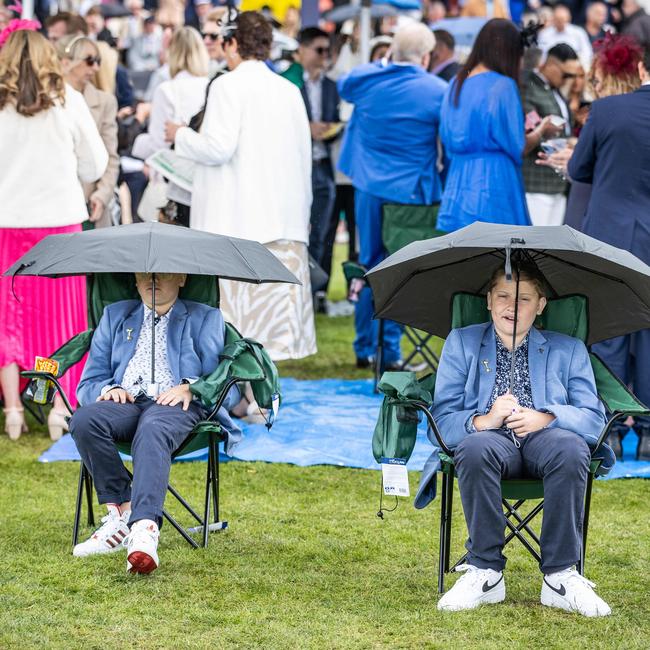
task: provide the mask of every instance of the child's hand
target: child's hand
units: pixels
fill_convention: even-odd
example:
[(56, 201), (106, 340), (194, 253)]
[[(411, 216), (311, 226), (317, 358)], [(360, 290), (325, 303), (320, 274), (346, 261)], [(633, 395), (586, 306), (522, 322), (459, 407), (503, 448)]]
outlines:
[(517, 436), (522, 437), (534, 431), (537, 431), (547, 426), (555, 419), (554, 415), (537, 411), (533, 409), (521, 408), (516, 412), (505, 418), (505, 425), (514, 432)]
[(520, 410), (517, 400), (512, 394), (507, 393), (498, 397), (488, 413), (484, 415), (475, 417), (473, 422), (474, 426), (477, 430), (496, 429), (500, 428), (504, 423), (505, 419), (513, 414), (513, 412)]

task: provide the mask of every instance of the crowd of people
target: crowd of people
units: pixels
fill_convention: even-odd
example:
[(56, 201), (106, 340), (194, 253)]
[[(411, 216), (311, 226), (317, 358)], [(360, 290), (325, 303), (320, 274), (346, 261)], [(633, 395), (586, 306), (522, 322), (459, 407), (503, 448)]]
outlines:
[[(202, 0), (184, 4), (127, 0), (126, 6), (75, 4), (37, 21), (14, 18), (10, 9), (0, 9), (0, 204), (0, 265), (3, 270), (47, 235), (152, 220), (260, 242), (300, 279), (300, 284), (254, 285), (220, 282), (220, 311), (178, 298), (186, 276), (162, 273), (157, 304), (152, 303), (152, 277), (136, 273), (135, 283), (141, 300), (117, 302), (106, 310), (94, 337), (86, 369), (76, 366), (61, 379), (69, 395), (81, 403), (69, 426), (108, 513), (99, 530), (74, 550), (77, 557), (112, 552), (128, 537), (128, 571), (148, 574), (158, 566), (157, 546), (171, 453), (206, 412), (191, 396), (190, 383), (213, 368), (224, 345), (223, 318), (264, 345), (274, 360), (302, 358), (316, 353), (314, 311), (327, 311), (326, 293), (336, 235), (347, 231), (349, 258), (369, 270), (387, 256), (381, 223), (386, 205), (429, 207), (437, 214), (434, 234), (451, 232), (477, 221), (528, 226), (570, 225), (650, 262), (648, 217), (650, 206), (650, 18), (635, 0), (563, 4), (426, 1), (419, 15), (379, 19), (364, 62), (359, 23), (299, 27), (296, 8), (288, 10), (284, 25), (267, 11), (239, 11)], [(439, 609), (465, 609), (505, 599), (500, 479), (527, 467), (544, 482), (552, 508), (542, 530), (543, 604), (601, 617), (611, 611), (573, 567), (579, 559), (582, 499), (591, 450), (573, 434), (600, 430), (607, 419), (596, 392), (585, 345), (573, 338), (537, 333), (532, 325), (547, 305), (543, 278), (534, 267), (520, 270), (522, 329), (512, 332), (512, 306), (519, 294), (500, 268), (489, 282), (490, 322), (451, 333), (440, 361), (434, 415), (450, 437), (459, 436), (457, 471), (470, 534), (466, 574), (440, 602)], [(80, 277), (53, 279), (0, 279), (0, 377), (6, 434), (18, 440), (25, 427), (18, 372), (86, 328), (85, 283)], [(650, 403), (650, 338), (646, 330), (593, 346), (644, 403)], [(379, 334), (369, 287), (356, 287), (354, 356), (358, 368), (374, 366)], [(466, 389), (486, 340), (494, 352), (495, 384), (487, 407), (478, 412), (478, 395)], [(448, 16), (485, 17), (470, 49), (457, 48), (453, 33), (437, 24)], [(403, 370), (400, 324), (384, 322), (383, 366)], [(153, 399), (140, 385), (155, 339), (162, 389)], [(116, 439), (134, 440), (135, 476), (132, 486), (113, 444)], [(549, 347), (549, 373), (535, 374), (528, 367), (528, 343)], [(633, 423), (639, 436), (638, 459), (650, 460), (650, 419), (641, 417)], [(50, 435), (56, 440), (69, 425), (59, 397), (48, 416)], [(154, 163), (161, 152), (192, 176), (191, 192), (178, 174), (164, 174)], [(194, 337), (174, 327), (172, 317), (182, 312), (198, 331), (210, 320), (210, 336)], [(137, 342), (127, 345), (120, 333), (125, 322), (139, 322)], [(545, 405), (534, 402), (541, 376), (553, 385)], [(507, 367), (514, 367), (521, 380), (512, 394), (505, 392)], [(623, 424), (606, 441), (620, 458)], [(167, 336), (181, 352), (179, 365), (167, 358)], [(235, 410), (241, 396), (235, 388), (226, 406)]]

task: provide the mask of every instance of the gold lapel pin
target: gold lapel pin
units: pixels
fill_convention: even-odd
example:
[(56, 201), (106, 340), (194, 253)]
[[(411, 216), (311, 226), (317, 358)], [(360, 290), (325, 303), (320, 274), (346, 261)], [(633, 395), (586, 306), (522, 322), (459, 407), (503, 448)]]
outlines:
[(129, 341), (133, 340), (132, 339), (133, 328), (127, 328), (126, 330), (127, 336), (126, 340)]

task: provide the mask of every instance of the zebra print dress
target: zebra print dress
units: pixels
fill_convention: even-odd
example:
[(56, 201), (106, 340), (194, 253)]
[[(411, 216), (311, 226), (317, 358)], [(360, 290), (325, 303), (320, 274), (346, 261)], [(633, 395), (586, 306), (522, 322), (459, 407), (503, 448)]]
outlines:
[(246, 337), (254, 339), (262, 343), (274, 361), (303, 358), (317, 352), (307, 244), (297, 241), (279, 240), (264, 244), (300, 281), (301, 285), (277, 283), (260, 285), (220, 280), (220, 307), (225, 319), (230, 322)]

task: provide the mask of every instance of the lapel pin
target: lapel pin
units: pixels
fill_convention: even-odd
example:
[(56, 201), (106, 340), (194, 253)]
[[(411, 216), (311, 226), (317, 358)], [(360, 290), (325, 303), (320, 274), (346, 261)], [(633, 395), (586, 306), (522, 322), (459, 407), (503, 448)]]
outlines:
[(133, 328), (127, 328), (126, 330), (127, 336), (126, 340), (129, 341), (133, 340), (132, 339)]
[(491, 371), (489, 366), (488, 364), (488, 360), (486, 359), (485, 358), (482, 362), (485, 368), (485, 371), (489, 373)]

